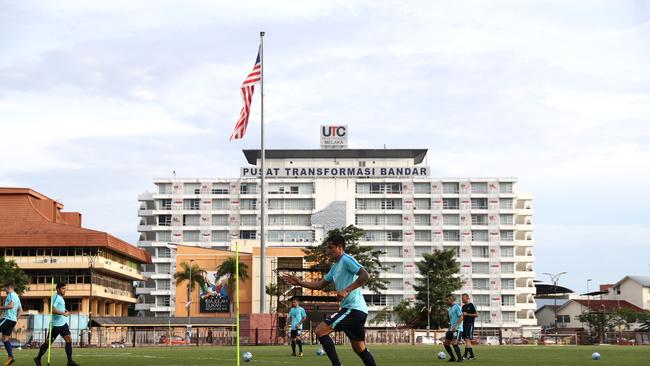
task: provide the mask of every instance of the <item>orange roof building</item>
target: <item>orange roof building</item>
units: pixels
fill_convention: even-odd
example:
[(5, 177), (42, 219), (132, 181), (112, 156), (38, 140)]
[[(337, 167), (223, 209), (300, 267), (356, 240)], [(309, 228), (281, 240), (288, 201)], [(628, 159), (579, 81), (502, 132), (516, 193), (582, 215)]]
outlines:
[(24, 311), (42, 312), (48, 308), (51, 291), (51, 281), (67, 283), (66, 304), (70, 311), (88, 315), (91, 310), (90, 289), (92, 278), (92, 316), (127, 316), (129, 307), (137, 302), (132, 282), (144, 280), (140, 270), (142, 264), (151, 262), (151, 257), (147, 252), (104, 232), (83, 228), (81, 212), (64, 212), (62, 204), (40, 193), (28, 188), (0, 188), (0, 255), (15, 262), (29, 277), (29, 290), (20, 296)]

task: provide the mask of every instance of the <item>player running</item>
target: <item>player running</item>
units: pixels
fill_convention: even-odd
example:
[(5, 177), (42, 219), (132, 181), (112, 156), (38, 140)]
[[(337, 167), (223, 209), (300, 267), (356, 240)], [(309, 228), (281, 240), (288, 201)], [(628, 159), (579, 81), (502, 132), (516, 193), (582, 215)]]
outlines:
[(15, 326), (20, 316), (21, 310), (22, 312), (21, 302), (18, 296), (14, 291), (14, 286), (11, 282), (4, 286), (4, 289), (7, 295), (3, 306), (0, 306), (0, 310), (4, 310), (4, 314), (2, 320), (0, 320), (0, 333), (2, 333), (2, 340), (6, 351), (9, 357), (3, 365), (4, 366), (12, 365), (15, 361), (13, 353), (12, 345), (10, 341), (10, 337)]
[(292, 356), (296, 356), (296, 343), (299, 348), (299, 356), (302, 357), (303, 356), (303, 352), (301, 336), (302, 328), (303, 323), (307, 320), (307, 315), (304, 309), (299, 304), (299, 299), (295, 297), (292, 300), (292, 306), (289, 312), (290, 323)]
[(462, 302), (463, 327), (462, 334), (465, 341), (465, 347), (464, 358), (471, 360), (475, 360), (475, 356), (473, 351), (472, 342), (474, 339), (473, 331), (474, 333), (474, 324), (475, 320), (479, 315), (473, 303), (470, 302), (470, 297), (467, 293), (463, 293), (461, 298)]
[(367, 349), (365, 343), (365, 323), (368, 311), (367, 306), (360, 289), (369, 279), (369, 274), (354, 258), (345, 253), (345, 239), (340, 235), (333, 235), (326, 239), (328, 256), (336, 262), (322, 280), (315, 282), (306, 282), (293, 275), (285, 274), (281, 279), (290, 284), (316, 290), (321, 290), (331, 283), (335, 284), (337, 297), (340, 301), (340, 311), (336, 314), (318, 325), (315, 331), (318, 338), (333, 366), (341, 366), (334, 343), (329, 334), (335, 331), (343, 331), (350, 340), (353, 350), (361, 359), (366, 366), (376, 366), (373, 356)]
[[(462, 327), (463, 314), (460, 306), (455, 303), (455, 295), (450, 294), (445, 297), (445, 301), (450, 308), (448, 312), (449, 315), (450, 327), (445, 336), (444, 346), (450, 357), (449, 362), (462, 362), (463, 360), (458, 342), (459, 340), (463, 339), (461, 327)], [(457, 360), (452, 349), (452, 345), (457, 356)]]
[[(67, 318), (71, 313), (65, 309), (65, 302), (64, 298), (66, 290), (66, 283), (58, 283), (56, 286), (56, 292), (51, 299), (52, 303), (52, 313), (51, 342), (54, 342), (59, 335), (63, 337), (65, 341), (65, 350), (67, 358), (67, 366), (79, 366), (72, 358), (72, 340)], [(41, 366), (41, 359), (49, 347), (48, 340), (50, 335), (48, 335), (45, 342), (41, 346), (38, 355), (34, 358), (35, 366)]]

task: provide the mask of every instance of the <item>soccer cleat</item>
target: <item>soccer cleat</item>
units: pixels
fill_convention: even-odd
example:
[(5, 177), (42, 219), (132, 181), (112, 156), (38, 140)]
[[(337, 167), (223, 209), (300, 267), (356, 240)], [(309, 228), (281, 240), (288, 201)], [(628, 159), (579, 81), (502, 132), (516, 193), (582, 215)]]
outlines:
[(39, 358), (35, 358), (33, 359), (36, 366), (41, 366), (41, 360)]
[(79, 364), (74, 361), (68, 361), (67, 366), (79, 366)]
[(455, 358), (451, 358), (446, 362), (456, 362), (456, 359)]
[(301, 357), (303, 357), (303, 352), (300, 352), (299, 355)]
[(295, 357), (296, 356), (297, 356), (295, 352), (293, 352), (291, 356)]
[(471, 356), (466, 359), (470, 360), (476, 360), (475, 356)]
[(16, 360), (12, 357), (8, 357), (7, 361), (2, 365), (4, 366), (8, 366), (14, 363), (15, 361)]

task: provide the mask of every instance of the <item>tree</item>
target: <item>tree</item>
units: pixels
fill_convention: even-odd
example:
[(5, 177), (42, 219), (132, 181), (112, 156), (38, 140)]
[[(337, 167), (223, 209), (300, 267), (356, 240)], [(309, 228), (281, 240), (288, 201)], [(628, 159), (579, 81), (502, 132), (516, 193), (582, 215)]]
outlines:
[(373, 319), (369, 320), (369, 324), (383, 324), (387, 326), (392, 326), (396, 327), (413, 325), (419, 317), (420, 313), (418, 309), (413, 304), (407, 300), (402, 300), (398, 305), (392, 306), (387, 306), (379, 310)]
[(378, 311), (375, 315), (369, 322), (369, 324), (373, 325), (383, 324), (390, 327), (392, 322), (393, 324), (396, 319), (396, 315), (392, 306), (386, 306)]
[[(335, 229), (328, 231), (327, 237), (334, 235), (341, 235), (345, 238), (346, 244), (345, 252), (355, 258), (365, 269), (369, 274), (370, 279), (365, 286), (370, 290), (376, 293), (387, 289), (388, 280), (380, 278), (380, 274), (386, 272), (390, 267), (381, 262), (380, 256), (384, 252), (365, 246), (360, 246), (359, 241), (364, 235), (364, 230), (353, 225), (348, 226), (340, 229)], [(327, 244), (326, 239), (320, 245), (303, 249), (305, 256), (305, 260), (309, 263), (313, 263), (310, 268), (316, 270), (324, 275), (329, 271), (334, 263), (327, 254)], [(325, 290), (332, 290), (331, 286)]]
[(275, 284), (271, 283), (271, 284), (265, 286), (265, 292), (269, 297), (269, 312), (272, 312), (272, 303), (273, 297), (277, 297), (281, 294), (279, 294), (279, 290), (277, 284)]
[(25, 272), (21, 270), (13, 260), (6, 261), (4, 257), (0, 257), (0, 288), (3, 288), (6, 284), (11, 283), (14, 285), (14, 290), (19, 296), (23, 293), (28, 290), (29, 279)]
[[(218, 278), (223, 276), (227, 276), (227, 287), (228, 297), (230, 301), (230, 315), (233, 316), (233, 305), (234, 281), (236, 274), (236, 261), (235, 257), (229, 257), (223, 262), (218, 266), (216, 276)], [(244, 281), (249, 278), (248, 273), (248, 266), (240, 261), (239, 266), (239, 280)]]
[[(414, 287), (416, 291), (417, 309), (424, 309), (423, 319), (426, 324), (426, 307), (428, 298), (431, 309), (431, 324), (434, 329), (444, 327), (448, 324), (448, 308), (444, 301), (445, 296), (458, 290), (462, 287), (462, 282), (458, 275), (460, 271), (460, 266), (455, 257), (456, 253), (454, 249), (447, 249), (445, 250), (435, 250), (432, 254), (427, 253), (423, 254), (423, 259), (419, 262), (415, 264), (422, 278), (417, 278)], [(427, 292), (427, 282), (429, 282), (429, 292)]]
[(190, 293), (190, 288), (194, 288), (198, 285), (199, 288), (203, 288), (205, 285), (205, 281), (203, 275), (204, 270), (196, 263), (192, 263), (191, 266), (186, 262), (181, 262), (180, 266), (181, 270), (176, 272), (174, 275), (177, 284), (182, 284), (180, 283), (188, 281), (188, 301), (187, 312), (189, 317), (190, 311), (190, 306), (189, 306), (191, 294)]

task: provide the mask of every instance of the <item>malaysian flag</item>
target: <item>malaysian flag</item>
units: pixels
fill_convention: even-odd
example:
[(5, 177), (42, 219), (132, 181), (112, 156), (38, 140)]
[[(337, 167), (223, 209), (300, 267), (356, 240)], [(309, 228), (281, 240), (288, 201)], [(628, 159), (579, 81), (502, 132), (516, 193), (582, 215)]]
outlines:
[(244, 138), (243, 137), (246, 132), (254, 90), (255, 85), (259, 83), (261, 79), (261, 71), (260, 54), (259, 50), (256, 61), (252, 71), (248, 75), (242, 85), (241, 90), (243, 101), (243, 106), (241, 110), (239, 118), (236, 123), (235, 128), (229, 140)]

